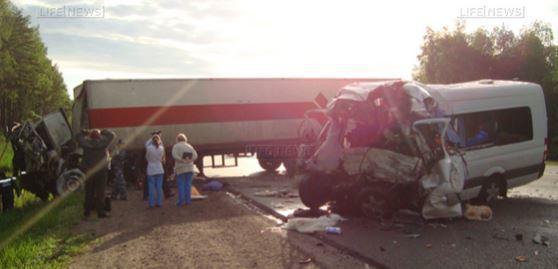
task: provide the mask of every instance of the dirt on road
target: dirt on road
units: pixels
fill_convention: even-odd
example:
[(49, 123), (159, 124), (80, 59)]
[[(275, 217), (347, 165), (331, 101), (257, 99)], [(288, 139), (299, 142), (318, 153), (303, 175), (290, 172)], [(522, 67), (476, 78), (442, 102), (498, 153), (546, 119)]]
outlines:
[(129, 195), (130, 200), (113, 202), (112, 218), (99, 220), (95, 217), (84, 221), (76, 227), (74, 233), (93, 233), (98, 239), (89, 245), (87, 251), (73, 260), (70, 268), (252, 268), (316, 268), (320, 267), (343, 268), (368, 268), (368, 266), (320, 242), (313, 237), (297, 234), (279, 229), (273, 219), (267, 218), (251, 209), (244, 201), (222, 192), (210, 194), (208, 199), (194, 202), (191, 206), (179, 208), (173, 204), (176, 197), (166, 200), (162, 208), (148, 209), (146, 202), (142, 201), (140, 191), (132, 191)]

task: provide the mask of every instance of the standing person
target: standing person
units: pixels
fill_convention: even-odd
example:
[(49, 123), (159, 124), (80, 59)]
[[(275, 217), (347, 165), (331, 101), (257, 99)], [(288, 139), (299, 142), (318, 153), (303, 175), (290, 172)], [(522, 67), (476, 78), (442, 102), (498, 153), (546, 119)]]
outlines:
[(157, 207), (162, 207), (163, 191), (162, 186), (164, 173), (163, 164), (165, 160), (165, 151), (163, 146), (159, 134), (154, 134), (151, 139), (147, 141), (145, 145), (146, 147), (147, 173), (148, 194), (149, 206), (152, 209), (155, 205), (155, 200), (156, 198)]
[(109, 215), (105, 210), (105, 195), (108, 165), (108, 154), (107, 147), (113, 142), (115, 135), (113, 132), (106, 130), (101, 131), (97, 129), (91, 130), (83, 130), (77, 137), (77, 141), (83, 150), (83, 155), (80, 166), (86, 174), (84, 210), (84, 216), (89, 217), (92, 210), (96, 209), (99, 218), (109, 217)]
[[(6, 183), (0, 184), (0, 193), (2, 197), (1, 202), (2, 211), (5, 212), (9, 211), (9, 210), (14, 208), (14, 191), (13, 186), (15, 183), (15, 181), (11, 181)], [(0, 169), (0, 180), (4, 180), (8, 179), (3, 169)]]
[(111, 197), (114, 200), (118, 199), (123, 200), (127, 200), (126, 180), (124, 176), (124, 168), (127, 156), (127, 152), (124, 148), (124, 142), (120, 139), (118, 141), (115, 153), (111, 161), (111, 168), (114, 173), (114, 179)]
[(177, 181), (178, 189), (178, 199), (177, 206), (189, 205), (191, 202), (191, 187), (194, 170), (194, 162), (197, 158), (197, 153), (191, 145), (187, 143), (187, 138), (185, 134), (181, 133), (177, 135), (176, 142), (172, 149), (172, 156), (175, 162), (174, 169)]
[[(173, 196), (174, 196), (166, 179), (165, 174), (163, 177), (163, 190), (164, 198), (167, 199)], [(145, 202), (148, 198), (148, 189), (147, 176), (144, 180), (143, 189), (143, 199)], [(152, 132), (151, 135), (157, 135), (161, 138), (162, 132), (163, 131), (159, 130), (158, 131)], [(164, 146), (162, 139), (161, 140), (161, 146), (165, 147)], [(164, 171), (169, 171), (165, 169), (164, 169)]]

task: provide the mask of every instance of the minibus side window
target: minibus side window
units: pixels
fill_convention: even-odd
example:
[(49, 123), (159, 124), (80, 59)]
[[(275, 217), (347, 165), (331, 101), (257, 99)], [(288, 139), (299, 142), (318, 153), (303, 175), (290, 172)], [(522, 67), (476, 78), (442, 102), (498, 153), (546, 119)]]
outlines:
[(518, 108), (514, 108), (499, 110), (495, 112), (496, 118), (498, 123), (497, 128), (496, 145), (503, 145), (533, 140), (533, 132), (531, 112), (529, 107), (520, 107)]
[(454, 119), (455, 121), (454, 126), (461, 139), (459, 147), (467, 150), (487, 147), (495, 145), (504, 145), (532, 140), (533, 136), (531, 113), (529, 107), (521, 107), (517, 108), (513, 108), (496, 110), (479, 112), (457, 115)]

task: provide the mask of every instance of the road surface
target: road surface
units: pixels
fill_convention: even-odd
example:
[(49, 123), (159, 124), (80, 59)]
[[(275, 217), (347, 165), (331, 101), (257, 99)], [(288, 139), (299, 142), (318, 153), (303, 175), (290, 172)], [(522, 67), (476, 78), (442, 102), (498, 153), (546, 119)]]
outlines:
[[(239, 196), (222, 193), (211, 193), (207, 200), (194, 203), (190, 208), (175, 208), (168, 199), (163, 209), (147, 210), (145, 202), (141, 201), (139, 192), (133, 192), (130, 201), (114, 203), (114, 216), (108, 220), (92, 220), (83, 222), (75, 232), (94, 232), (100, 239), (90, 246), (88, 251), (74, 260), (72, 267), (77, 268), (89, 267), (124, 268), (134, 267), (163, 268), (199, 267), (204, 268), (224, 267), (241, 268), (313, 268), (317, 267), (336, 268), (441, 268), (558, 268), (558, 167), (548, 167), (543, 178), (528, 185), (509, 191), (509, 198), (496, 201), (493, 207), (494, 217), (490, 222), (477, 222), (460, 219), (446, 225), (420, 225), (408, 223), (387, 229), (379, 225), (376, 221), (356, 218), (341, 223), (342, 235), (327, 235), (322, 233), (312, 236), (289, 232), (277, 228), (277, 219), (266, 215), (272, 213), (279, 217), (288, 215), (295, 209), (302, 206), (298, 198), (280, 198), (260, 197), (253, 194), (259, 191), (271, 190), (290, 190), (296, 194), (296, 181), (284, 176), (284, 170), (271, 174), (263, 172), (254, 158), (241, 158), (239, 168), (208, 169), (207, 176), (229, 183), (229, 190)], [(531, 240), (537, 233), (549, 238), (550, 246), (535, 245)], [(527, 262), (515, 261), (516, 256), (527, 256)], [(516, 241), (516, 235), (521, 235), (524, 240)], [(410, 238), (409, 234), (421, 235), (417, 238)], [(309, 258), (313, 260), (309, 263), (302, 263)]]

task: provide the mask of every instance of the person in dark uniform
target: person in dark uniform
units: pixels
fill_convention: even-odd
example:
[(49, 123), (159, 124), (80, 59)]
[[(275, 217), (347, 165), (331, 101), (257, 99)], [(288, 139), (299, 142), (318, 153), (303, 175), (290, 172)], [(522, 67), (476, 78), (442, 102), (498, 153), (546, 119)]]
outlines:
[[(14, 208), (14, 193), (13, 186), (14, 182), (12, 181), (13, 182), (8, 182), (0, 183), (0, 189), (1, 189), (0, 193), (2, 197), (1, 202), (2, 211), (5, 212), (9, 211), (9, 210)], [(4, 171), (0, 169), (0, 180), (4, 180), (5, 181), (8, 179)]]
[(127, 156), (127, 152), (125, 148), (125, 144), (122, 140), (118, 140), (117, 147), (111, 160), (111, 169), (114, 174), (113, 186), (111, 194), (111, 198), (114, 200), (118, 199), (123, 200), (127, 200), (127, 196), (126, 181), (124, 174), (124, 169), (126, 164)]
[(97, 129), (85, 130), (76, 136), (78, 143), (83, 149), (83, 155), (80, 167), (86, 174), (85, 190), (84, 213), (84, 217), (89, 217), (92, 210), (96, 209), (99, 219), (110, 216), (105, 210), (105, 195), (107, 175), (108, 165), (108, 154), (107, 147), (113, 142), (115, 135), (113, 132), (106, 130), (101, 131)]

